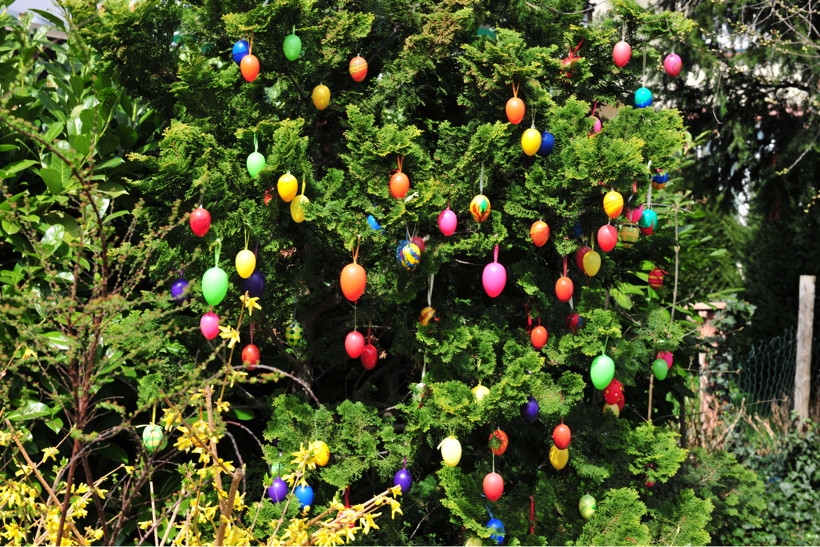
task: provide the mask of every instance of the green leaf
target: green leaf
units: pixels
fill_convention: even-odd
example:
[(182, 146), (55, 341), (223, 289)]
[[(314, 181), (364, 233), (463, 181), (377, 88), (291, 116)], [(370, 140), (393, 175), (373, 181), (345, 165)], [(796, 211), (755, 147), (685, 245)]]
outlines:
[(68, 350), (70, 346), (68, 338), (64, 333), (57, 331), (53, 331), (42, 334), (47, 340), (49, 344), (54, 348), (58, 350)]
[(58, 417), (54, 418), (55, 419), (45, 421), (45, 425), (55, 433), (59, 433), (62, 429), (64, 424), (62, 420)]
[(56, 169), (49, 167), (47, 168), (39, 169), (39, 174), (52, 194), (59, 194), (62, 190), (64, 186), (64, 181), (63, 174)]
[(129, 462), (128, 456), (124, 449), (118, 445), (114, 444), (107, 444), (99, 451), (102, 455), (115, 462), (126, 464)]
[(60, 18), (54, 14), (50, 12), (44, 10), (38, 9), (31, 9), (27, 10), (39, 15), (54, 25), (58, 30), (66, 31), (65, 22)]
[(116, 167), (125, 162), (121, 157), (114, 157), (96, 166), (96, 169), (104, 169)]
[(632, 305), (632, 301), (630, 297), (624, 292), (616, 288), (611, 288), (611, 294), (619, 306), (625, 309), (631, 309)]
[(17, 150), (19, 148), (15, 145), (7, 144), (0, 144), (0, 152), (4, 152)]
[(48, 254), (51, 255), (63, 241), (63, 239), (65, 232), (65, 227), (61, 224), (54, 224), (47, 229), (41, 241), (41, 243), (45, 248)]
[(16, 421), (17, 420), (29, 420), (45, 416), (51, 415), (51, 411), (44, 403), (37, 401), (28, 401), (18, 409), (12, 411), (7, 414), (8, 419)]
[(232, 409), (238, 420), (249, 420), (253, 419), (255, 415), (251, 408), (239, 408), (235, 407)]
[(4, 169), (0, 170), (0, 173), (2, 173), (2, 178), (11, 178), (13, 175), (34, 165), (38, 163), (33, 160), (22, 160), (8, 166)]

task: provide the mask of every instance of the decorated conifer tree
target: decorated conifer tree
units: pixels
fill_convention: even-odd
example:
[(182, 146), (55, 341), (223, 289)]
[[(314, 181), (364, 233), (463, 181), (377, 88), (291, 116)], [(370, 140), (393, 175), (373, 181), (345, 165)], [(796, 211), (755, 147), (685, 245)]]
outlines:
[[(385, 544), (520, 543), (707, 543), (711, 502), (674, 481), (685, 456), (674, 429), (657, 419), (686, 372), (657, 359), (677, 352), (685, 334), (674, 301), (676, 224), (682, 198), (663, 186), (685, 152), (684, 120), (663, 95), (665, 73), (659, 61), (691, 24), (675, 12), (650, 13), (627, 1), (595, 17), (581, 1), (305, 2), (137, 3), (108, 0), (98, 7), (69, 2), (75, 21), (131, 91), (152, 100), (169, 121), (157, 149), (126, 158), (149, 176), (127, 181), (130, 191), (148, 200), (148, 214), (164, 219), (176, 200), (191, 214), (190, 225), (177, 227), (152, 265), (153, 290), (170, 290), (168, 276), (184, 267), (190, 300), (178, 310), (181, 373), (201, 367), (234, 367), (261, 378), (271, 366), (300, 380), (234, 386), (233, 405), (249, 407), (256, 417), (245, 429), (264, 439), (264, 449), (243, 442), (250, 500), (290, 470), (292, 452), (329, 449), (329, 463), (307, 472), (315, 512), (328, 507), (335, 496), (354, 505), (396, 483), (401, 484), (403, 515), (357, 541)], [(262, 539), (274, 529), (283, 511), (297, 523), (301, 508), (264, 499), (247, 512)], [(142, 388), (175, 381), (147, 368)], [(258, 298), (256, 313), (240, 316), (239, 297)], [(223, 359), (202, 364), (213, 348)]]

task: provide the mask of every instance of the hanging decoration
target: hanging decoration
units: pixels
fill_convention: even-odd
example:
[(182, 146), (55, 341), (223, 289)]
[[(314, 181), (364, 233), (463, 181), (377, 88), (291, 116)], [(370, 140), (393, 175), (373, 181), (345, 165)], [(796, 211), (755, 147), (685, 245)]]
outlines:
[(548, 341), (548, 333), (547, 329), (540, 324), (540, 317), (538, 318), (539, 324), (530, 331), (530, 336), (532, 345), (536, 350), (540, 350)]
[(553, 441), (556, 447), (560, 450), (567, 449), (570, 443), (571, 439), (571, 431), (569, 427), (562, 423), (555, 427), (552, 435)]
[(491, 207), (489, 199), (483, 195), (484, 173), (484, 167), (482, 164), (480, 175), (480, 187), (479, 194), (473, 198), (469, 206), (469, 210), (474, 220), (479, 223), (483, 222), (488, 219), (491, 213)]
[(658, 190), (663, 189), (668, 181), (669, 173), (660, 169), (658, 169), (656, 174), (651, 177), (651, 181), (653, 189)]
[(617, 66), (622, 68), (628, 63), (631, 58), (632, 50), (631, 46), (626, 41), (622, 40), (617, 42), (613, 48), (612, 55), (614, 61)]
[(200, 322), (200, 330), (207, 340), (212, 340), (219, 334), (219, 318), (214, 312), (208, 312), (201, 317)]
[(567, 275), (567, 256), (563, 256), (563, 276), (556, 281), (555, 290), (557, 298), (563, 302), (569, 302), (572, 298), (574, 290), (574, 286), (572, 280)]
[(658, 358), (654, 360), (652, 364), (652, 370), (653, 374), (657, 379), (662, 381), (667, 377), (669, 369), (666, 360)]
[(479, 404), (486, 396), (490, 394), (490, 389), (480, 383), (478, 385), (474, 386), (471, 390), (476, 400)]
[(360, 298), (364, 291), (366, 286), (366, 273), (363, 267), (357, 263), (357, 259), (359, 250), (359, 245), (357, 242), (357, 247), (353, 254), (353, 262), (344, 267), (340, 276), (340, 286), (345, 297), (349, 300), (354, 302)]
[(303, 335), (303, 330), (301, 324), (293, 317), (285, 330), (285, 338), (287, 343), (292, 347), (296, 347), (302, 339)]
[(489, 442), (489, 447), (492, 453), (496, 456), (500, 456), (504, 454), (507, 449), (509, 442), (507, 434), (502, 429), (497, 429), (491, 433), (488, 440)]
[(372, 370), (376, 367), (378, 360), (378, 349), (372, 344), (371, 327), (368, 325), (367, 344), (363, 347), (360, 359), (363, 367), (367, 370)]
[(623, 392), (623, 387), (622, 383), (618, 380), (613, 378), (607, 387), (604, 388), (603, 393), (604, 399), (607, 404), (613, 404), (617, 405), (618, 400), (624, 397)]
[(626, 222), (621, 225), (619, 232), (619, 240), (624, 248), (630, 248), (638, 241), (640, 234), (640, 230), (637, 224), (633, 222)]
[(298, 59), (302, 51), (302, 43), (300, 38), (295, 33), (295, 26), (294, 26), (290, 35), (286, 37), (283, 43), (283, 50), (287, 59), (291, 61)]
[(605, 252), (609, 252), (615, 248), (617, 244), (618, 236), (617, 230), (611, 225), (607, 224), (600, 227), (597, 234), (597, 242), (599, 247)]
[(656, 355), (656, 359), (663, 359), (667, 364), (668, 368), (672, 369), (671, 368), (673, 364), (673, 355), (670, 351), (662, 350)]
[(448, 466), (453, 467), (459, 464), (462, 454), (462, 448), (460, 443), (455, 436), (452, 435), (447, 437), (439, 444), (437, 448), (440, 449), (444, 463)]
[(534, 423), (538, 416), (539, 410), (539, 405), (537, 401), (533, 396), (529, 396), (527, 402), (521, 405), (520, 412), (522, 417), (526, 421), (530, 423)]
[(172, 299), (176, 304), (180, 305), (189, 299), (189, 283), (183, 278), (184, 270), (181, 270), (178, 279), (173, 282), (171, 286), (171, 295)]
[(400, 250), (400, 262), (405, 269), (409, 271), (414, 269), (419, 265), (421, 256), (421, 251), (417, 245), (410, 241), (405, 241)]
[(349, 73), (352, 79), (356, 82), (362, 82), (366, 78), (368, 69), (368, 64), (366, 60), (358, 54), (356, 57), (352, 58), (349, 64)]
[(398, 199), (404, 198), (409, 189), (410, 181), (406, 174), (402, 172), (403, 160), (403, 156), (399, 156), (397, 160), (398, 169), (392, 175), (389, 182), (389, 187), (391, 196)]
[(490, 537), (497, 545), (501, 545), (505, 538), (505, 529), (504, 525), (502, 521), (492, 516), (492, 513), (488, 513), (490, 514), (490, 518), (485, 526), (491, 533)]
[(485, 475), (483, 482), (483, 488), (485, 496), (491, 501), (497, 501), (502, 496), (504, 489), (504, 482), (502, 477), (494, 471)]
[(295, 176), (288, 172), (279, 177), (277, 184), (277, 191), (281, 199), (285, 202), (290, 203), (295, 197), (298, 191), (298, 182)]
[(638, 108), (643, 108), (651, 106), (653, 102), (653, 97), (651, 91), (645, 87), (640, 87), (635, 93), (635, 106)]
[(593, 250), (588, 246), (584, 245), (576, 250), (575, 257), (576, 264), (578, 268), (582, 273), (586, 273), (584, 268), (583, 259), (586, 254)]
[(249, 44), (247, 40), (241, 39), (234, 43), (232, 50), (232, 58), (234, 62), (238, 65), (240, 65), (242, 58), (249, 54)]
[(555, 144), (555, 140), (553, 134), (548, 131), (541, 132), (541, 142), (537, 154), (540, 156), (545, 157), (549, 155), (553, 152)]
[(305, 208), (309, 206), (310, 202), (308, 198), (305, 196), (306, 182), (303, 176), (302, 183), (302, 190), (301, 194), (295, 197), (290, 203), (290, 211), (292, 219), (297, 223), (302, 223), (305, 219)]
[(658, 218), (657, 213), (653, 210), (648, 208), (643, 211), (639, 220), (638, 225), (644, 235), (651, 235), (654, 231)]
[(245, 346), (242, 351), (241, 356), (243, 364), (250, 369), (252, 369), (259, 363), (261, 356), (260, 350), (256, 345), (251, 343)]
[(490, 297), (496, 297), (500, 295), (505, 286), (507, 278), (506, 270), (504, 266), (498, 262), (499, 246), (495, 244), (494, 251), (494, 258), (493, 262), (486, 265), (483, 271), (482, 280), (485, 291)]
[(265, 276), (257, 267), (248, 278), (244, 279), (240, 282), (240, 292), (243, 293), (247, 292), (251, 298), (261, 298), (263, 294), (265, 286)]
[(450, 236), (455, 232), (457, 225), (457, 218), (455, 213), (449, 208), (449, 198), (446, 208), (439, 214), (438, 221), (438, 225), (442, 233), (446, 236)]
[(321, 83), (313, 89), (311, 97), (315, 107), (319, 110), (324, 110), (329, 104), (331, 97), (331, 93), (328, 87)]
[(596, 389), (604, 389), (609, 385), (614, 377), (615, 371), (615, 365), (613, 360), (605, 354), (601, 354), (593, 360), (590, 371), (590, 377)]
[(535, 155), (541, 146), (541, 134), (535, 127), (534, 121), (532, 126), (524, 131), (521, 138), (521, 145), (523, 150), (526, 155), (531, 156)]
[(162, 442), (164, 434), (161, 426), (155, 423), (152, 423), (145, 426), (142, 436), (142, 443), (148, 452), (153, 452), (159, 448)]
[(567, 316), (565, 320), (565, 324), (568, 330), (573, 334), (577, 334), (578, 330), (583, 327), (583, 318), (577, 313), (572, 313)]
[(600, 269), (601, 263), (601, 255), (592, 249), (583, 256), (583, 270), (587, 275), (591, 277), (596, 275)]
[[(258, 58), (252, 54), (253, 44), (253, 37), (251, 37), (246, 54), (242, 55), (240, 61), (238, 62), (242, 76), (248, 82), (253, 82), (257, 77), (260, 71), (260, 64)], [(236, 54), (234, 54), (234, 59), (236, 62)]]
[(434, 282), (434, 274), (430, 274), (428, 283), (427, 300), (427, 306), (421, 312), (419, 318), (419, 322), (422, 326), (427, 327), (430, 321), (434, 319), (437, 311), (431, 306), (431, 300)]
[(256, 266), (256, 255), (246, 247), (248, 246), (247, 236), (246, 234), (245, 248), (238, 252), (235, 258), (235, 265), (238, 275), (244, 279), (249, 278), (254, 271)]
[(394, 475), (394, 486), (399, 486), (403, 495), (409, 493), (412, 487), (412, 483), (413, 481), (411, 473), (407, 469), (407, 462), (405, 457), (404, 460), (404, 467), (400, 470)]
[(311, 507), (315, 496), (314, 491), (312, 487), (308, 485), (298, 485), (294, 490), (294, 494), (300, 504), (300, 509), (305, 509)]
[(349, 357), (354, 359), (360, 357), (365, 346), (365, 339), (363, 335), (355, 329), (346, 335), (344, 344), (345, 350)]
[(216, 241), (214, 266), (207, 270), (203, 275), (201, 284), (203, 295), (206, 301), (212, 306), (219, 305), (226, 295), (229, 286), (227, 273), (218, 266), (221, 244), (221, 240)]
[(507, 117), (510, 123), (517, 124), (523, 120), (526, 111), (525, 104), (517, 95), (519, 89), (514, 82), (512, 85), (513, 93), (513, 97), (508, 100), (505, 107)]
[(530, 233), (530, 238), (534, 245), (538, 247), (543, 247), (549, 239), (550, 233), (550, 229), (546, 222), (539, 220), (531, 224)]
[(288, 487), (287, 483), (283, 480), (278, 477), (273, 480), (272, 486), (268, 487), (267, 493), (269, 497), (274, 503), (278, 503), (282, 501), (286, 498), (288, 491)]
[(603, 197), (603, 206), (605, 212), (609, 218), (614, 219), (621, 215), (624, 204), (624, 200), (621, 194), (613, 189), (612, 189)]
[(562, 78), (569, 80), (575, 75), (571, 68), (574, 63), (578, 61), (581, 57), (577, 54), (584, 41), (583, 38), (575, 47), (570, 49), (568, 54), (566, 58), (562, 59), (562, 66), (566, 67), (564, 68), (561, 73)]
[(682, 62), (681, 57), (674, 53), (670, 53), (664, 60), (663, 65), (665, 70), (667, 74), (673, 77), (677, 77), (680, 73), (682, 69)]
[(580, 498), (578, 507), (581, 514), (584, 519), (589, 520), (592, 516), (597, 510), (597, 502), (593, 496), (587, 494)]
[(189, 223), (190, 227), (194, 234), (200, 237), (204, 237), (209, 230), (211, 225), (211, 215), (206, 209), (200, 206), (190, 213)]
[(266, 159), (258, 150), (258, 142), (256, 134), (254, 134), (254, 152), (248, 155), (246, 162), (246, 167), (251, 178), (257, 178), (259, 174), (266, 165)]
[(569, 453), (568, 448), (560, 449), (554, 445), (550, 447), (549, 455), (549, 459), (551, 464), (555, 469), (559, 471), (563, 469), (568, 462), (569, 457)]

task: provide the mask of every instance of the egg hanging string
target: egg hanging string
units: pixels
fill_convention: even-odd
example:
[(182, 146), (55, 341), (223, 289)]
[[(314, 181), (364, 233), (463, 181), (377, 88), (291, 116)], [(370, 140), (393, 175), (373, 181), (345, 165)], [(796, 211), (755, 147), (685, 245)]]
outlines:
[(214, 253), (215, 251), (214, 267), (218, 267), (219, 263), (219, 259), (221, 251), (221, 238), (217, 238), (214, 243), (213, 245), (215, 249)]
[(430, 274), (429, 278), (428, 287), (427, 298), (427, 302), (429, 307), (432, 307), (431, 300), (434, 282), (434, 275), (436, 274)]
[(534, 496), (529, 496), (530, 500), (530, 514), (529, 518), (530, 522), (530, 527), (529, 531), (530, 535), (534, 535), (535, 531), (534, 532), (535, 512), (535, 507)]
[(485, 171), (484, 164), (482, 163), (481, 167), (479, 185), (480, 185), (479, 194), (483, 194), (484, 175)]
[[(646, 197), (647, 204), (647, 208), (651, 209), (652, 186), (651, 181), (647, 189), (647, 199)], [(652, 162), (650, 159), (647, 166), (648, 171), (649, 169), (650, 177), (650, 182), (652, 175), (651, 170), (651, 166)]]

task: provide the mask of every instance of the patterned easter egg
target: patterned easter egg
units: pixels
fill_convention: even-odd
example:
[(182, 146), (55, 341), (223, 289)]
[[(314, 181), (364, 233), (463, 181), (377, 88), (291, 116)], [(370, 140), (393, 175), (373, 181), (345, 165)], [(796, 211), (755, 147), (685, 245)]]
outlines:
[(401, 263), (406, 270), (413, 270), (418, 266), (421, 256), (421, 252), (418, 246), (414, 243), (410, 242), (406, 242), (402, 248), (400, 253)]
[(299, 322), (293, 319), (288, 326), (285, 331), (285, 338), (288, 344), (293, 347), (297, 346), (301, 340), (303, 331), (301, 326)]
[(483, 222), (489, 218), (491, 211), (491, 207), (489, 199), (483, 195), (477, 195), (472, 200), (469, 206), (470, 213), (476, 222)]

